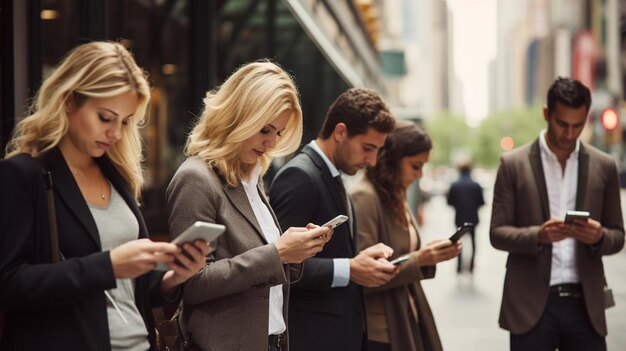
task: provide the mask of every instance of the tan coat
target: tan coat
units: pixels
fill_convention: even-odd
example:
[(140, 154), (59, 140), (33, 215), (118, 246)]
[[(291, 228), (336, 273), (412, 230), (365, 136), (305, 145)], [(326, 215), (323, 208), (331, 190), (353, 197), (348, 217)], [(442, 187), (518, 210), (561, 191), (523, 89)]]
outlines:
[[(283, 283), (283, 314), (286, 324), (290, 281), (299, 277), (301, 265), (283, 265), (273, 244), (268, 244), (257, 221), (242, 185), (233, 188), (228, 186), (218, 174), (197, 157), (190, 157), (181, 165), (167, 189), (167, 200), (170, 232), (172, 236), (178, 235), (197, 220), (223, 224), (227, 230), (210, 247), (206, 266), (186, 283), (184, 288), (182, 326), (189, 340), (198, 348), (205, 350), (251, 350), (266, 351), (268, 347), (269, 300), (270, 287)], [(260, 188), (262, 200), (269, 206)]]
[[(368, 314), (368, 335), (372, 338), (377, 320), (386, 316), (391, 347), (392, 351), (441, 351), (442, 347), (438, 334), (433, 316), (425, 295), (420, 284), (420, 280), (435, 277), (435, 266), (420, 267), (414, 255), (408, 261), (402, 264), (402, 269), (399, 274), (386, 284), (380, 287), (372, 289), (366, 289), (366, 306)], [(384, 208), (372, 184), (364, 177), (351, 191), (352, 197), (357, 215), (357, 227), (359, 231), (359, 248), (363, 249), (380, 242), (384, 243), (394, 249), (394, 258), (409, 253), (410, 247), (409, 230), (396, 223), (390, 211)], [(410, 296), (414, 302), (417, 316), (412, 311)], [(416, 220), (411, 216), (413, 226), (417, 232)], [(419, 232), (417, 246), (420, 247)]]
[[(540, 225), (551, 217), (538, 140), (506, 154), (502, 158), (495, 185), (490, 234), (491, 243), (497, 249), (509, 251), (500, 318), (500, 326), (515, 334), (525, 334), (539, 321), (548, 298), (551, 267), (552, 245), (538, 245), (537, 239)], [(587, 311), (594, 329), (602, 337), (607, 334), (603, 302), (603, 269), (602, 256), (615, 253), (621, 250), (624, 244), (624, 235), (617, 167), (614, 159), (589, 145), (581, 144), (579, 151), (579, 162), (576, 209), (589, 211), (592, 218), (602, 224), (603, 240), (597, 245), (589, 245), (577, 242), (576, 259)]]

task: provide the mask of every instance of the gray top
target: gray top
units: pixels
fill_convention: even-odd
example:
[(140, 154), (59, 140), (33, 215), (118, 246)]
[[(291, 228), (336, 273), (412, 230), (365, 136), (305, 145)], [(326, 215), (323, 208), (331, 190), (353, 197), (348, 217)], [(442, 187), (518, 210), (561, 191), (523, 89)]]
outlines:
[[(116, 279), (117, 288), (105, 291), (107, 295), (107, 309), (108, 323), (112, 350), (144, 351), (149, 349), (148, 332), (144, 321), (137, 308), (135, 301), (134, 281), (130, 279)], [(89, 205), (90, 210), (97, 226), (103, 251), (111, 250), (129, 241), (138, 239), (139, 227), (138, 221), (126, 203), (111, 184), (111, 198), (107, 208), (100, 208)]]

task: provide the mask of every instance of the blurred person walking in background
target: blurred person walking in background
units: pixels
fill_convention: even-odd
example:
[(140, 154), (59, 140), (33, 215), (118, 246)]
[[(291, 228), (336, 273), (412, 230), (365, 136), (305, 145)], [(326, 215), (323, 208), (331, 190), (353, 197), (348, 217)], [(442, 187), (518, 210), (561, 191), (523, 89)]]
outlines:
[(166, 190), (170, 232), (176, 237), (197, 220), (226, 225), (226, 232), (211, 244), (206, 266), (185, 285), (181, 325), (186, 338), (194, 347), (203, 350), (288, 350), (287, 316), (289, 296), (289, 284), (300, 278), (303, 260), (319, 252), (330, 238), (330, 228), (291, 227), (281, 235), (280, 226), (265, 196), (260, 181), (275, 156), (288, 155), (298, 148), (302, 135), (302, 114), (298, 93), (292, 79), (282, 68), (271, 62), (255, 62), (240, 67), (216, 90), (208, 92), (204, 100), (204, 110), (188, 139), (185, 152), (188, 157), (178, 169)]
[(295, 350), (359, 351), (365, 348), (365, 316), (362, 286), (370, 287), (379, 286), (393, 277), (397, 272), (396, 268), (386, 260), (394, 251), (384, 244), (377, 244), (359, 252), (352, 201), (346, 191), (339, 171), (352, 175), (366, 166), (374, 166), (386, 136), (393, 128), (395, 121), (381, 97), (372, 90), (353, 88), (341, 94), (330, 107), (318, 138), (312, 141), (296, 156), (280, 169), (271, 186), (270, 199), (281, 225), (286, 227), (308, 222), (323, 223), (340, 214), (348, 215), (351, 219), (335, 229), (332, 239), (326, 246), (324, 251), (305, 261), (302, 279), (293, 285), (290, 312), (289, 330), (293, 337), (293, 346)]
[[(495, 184), (490, 235), (492, 246), (509, 252), (500, 317), (500, 326), (510, 331), (510, 343), (512, 351), (542, 350), (549, 351), (606, 350), (605, 337), (607, 333), (603, 290), (605, 283), (602, 256), (619, 252), (624, 246), (624, 234), (617, 166), (613, 158), (580, 140), (579, 137), (587, 121), (591, 100), (590, 90), (577, 80), (558, 77), (549, 89), (544, 114), (548, 129), (541, 132), (537, 140), (502, 156)], [(590, 219), (566, 223), (562, 220), (567, 210), (582, 210), (590, 212)]]
[[(455, 209), (455, 223), (457, 228), (467, 222), (474, 224), (470, 232), (472, 247), (469, 272), (473, 273), (476, 250), (475, 230), (479, 222), (478, 211), (480, 207), (484, 205), (483, 190), (479, 184), (471, 178), (471, 163), (467, 161), (459, 164), (459, 178), (454, 182), (451, 185), (447, 195), (447, 203)], [(457, 266), (457, 272), (461, 273), (463, 268), (462, 259), (462, 252), (458, 255)]]
[[(143, 179), (141, 167), (142, 150), (138, 126), (143, 125), (150, 96), (150, 89), (144, 73), (136, 64), (130, 53), (120, 44), (111, 42), (92, 42), (78, 47), (71, 51), (52, 75), (43, 82), (32, 108), (32, 114), (21, 121), (7, 147), (7, 159), (0, 164), (0, 306), (6, 313), (5, 328), (0, 344), (1, 350), (156, 350), (152, 307), (180, 299), (182, 283), (203, 267), (208, 245), (202, 241), (184, 245), (184, 251), (169, 243), (156, 243), (147, 239), (147, 229), (139, 209), (138, 200)], [(168, 262), (170, 270), (166, 272), (153, 270), (158, 262)]]
[(427, 134), (411, 121), (397, 121), (395, 129), (389, 134), (380, 152), (377, 164), (367, 169), (366, 176), (352, 188), (351, 193), (358, 216), (357, 221), (360, 248), (365, 248), (380, 242), (386, 244), (394, 250), (394, 258), (409, 254), (409, 260), (400, 264), (400, 273), (388, 282), (378, 287), (365, 288), (368, 335), (368, 351), (402, 351), (443, 350), (432, 313), (420, 283), (422, 279), (434, 278), (437, 263), (456, 257), (460, 251), (460, 242), (453, 244), (448, 240), (436, 240), (422, 247), (417, 223), (410, 210), (407, 202), (406, 191), (410, 185), (422, 176), (423, 167), (428, 160), (432, 144), (431, 140)]

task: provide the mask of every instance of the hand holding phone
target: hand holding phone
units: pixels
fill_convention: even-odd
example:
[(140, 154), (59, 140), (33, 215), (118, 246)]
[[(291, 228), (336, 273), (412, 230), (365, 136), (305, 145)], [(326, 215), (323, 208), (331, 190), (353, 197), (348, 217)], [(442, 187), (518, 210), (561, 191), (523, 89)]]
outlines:
[(565, 217), (564, 222), (570, 224), (574, 224), (574, 219), (586, 220), (590, 217), (590, 213), (587, 211), (567, 211)]
[(474, 224), (472, 223), (467, 222), (462, 225), (458, 227), (456, 232), (453, 235), (449, 237), (449, 240), (453, 243), (454, 243), (460, 239), (463, 235), (469, 232), (474, 228)]
[[(224, 225), (199, 221), (197, 221), (189, 227), (183, 232), (170, 242), (181, 247), (185, 243), (189, 243), (193, 244), (194, 241), (199, 240), (203, 240), (208, 243), (213, 241), (222, 234), (226, 229)], [(169, 270), (169, 267), (164, 262), (160, 262), (155, 269), (160, 270)]]

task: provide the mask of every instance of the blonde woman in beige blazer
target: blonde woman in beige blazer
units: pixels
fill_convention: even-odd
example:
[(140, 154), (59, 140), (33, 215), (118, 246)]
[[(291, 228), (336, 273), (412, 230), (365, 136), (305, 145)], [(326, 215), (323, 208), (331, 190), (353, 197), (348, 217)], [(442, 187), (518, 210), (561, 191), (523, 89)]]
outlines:
[(177, 171), (167, 189), (167, 198), (170, 232), (176, 236), (197, 220), (226, 225), (226, 232), (210, 245), (206, 266), (184, 285), (182, 327), (186, 339), (194, 349), (209, 350), (288, 350), (287, 315), (289, 284), (299, 276), (302, 261), (320, 251), (331, 234), (329, 229), (309, 225), (305, 228), (290, 228), (283, 234), (263, 192), (259, 179), (267, 169), (273, 156), (286, 155), (295, 151), (300, 143), (302, 132), (302, 115), (297, 91), (290, 76), (275, 64), (268, 62), (257, 62), (242, 66), (215, 91), (208, 93), (204, 101), (205, 108), (187, 143), (186, 150), (187, 159)]
[(460, 251), (460, 243), (454, 244), (447, 240), (437, 240), (421, 247), (417, 224), (409, 210), (405, 194), (408, 186), (422, 176), (422, 168), (427, 161), (432, 144), (430, 138), (412, 122), (398, 121), (394, 130), (389, 134), (381, 151), (376, 166), (368, 169), (365, 177), (352, 188), (351, 194), (358, 217), (359, 245), (363, 249), (381, 241), (394, 250), (394, 258), (409, 254), (409, 260), (401, 264), (399, 274), (387, 283), (377, 288), (366, 289), (366, 300), (368, 336), (367, 350), (372, 351), (384, 350), (403, 351), (441, 351), (442, 347), (431, 310), (420, 284), (420, 280), (434, 277), (436, 263), (456, 257)]

